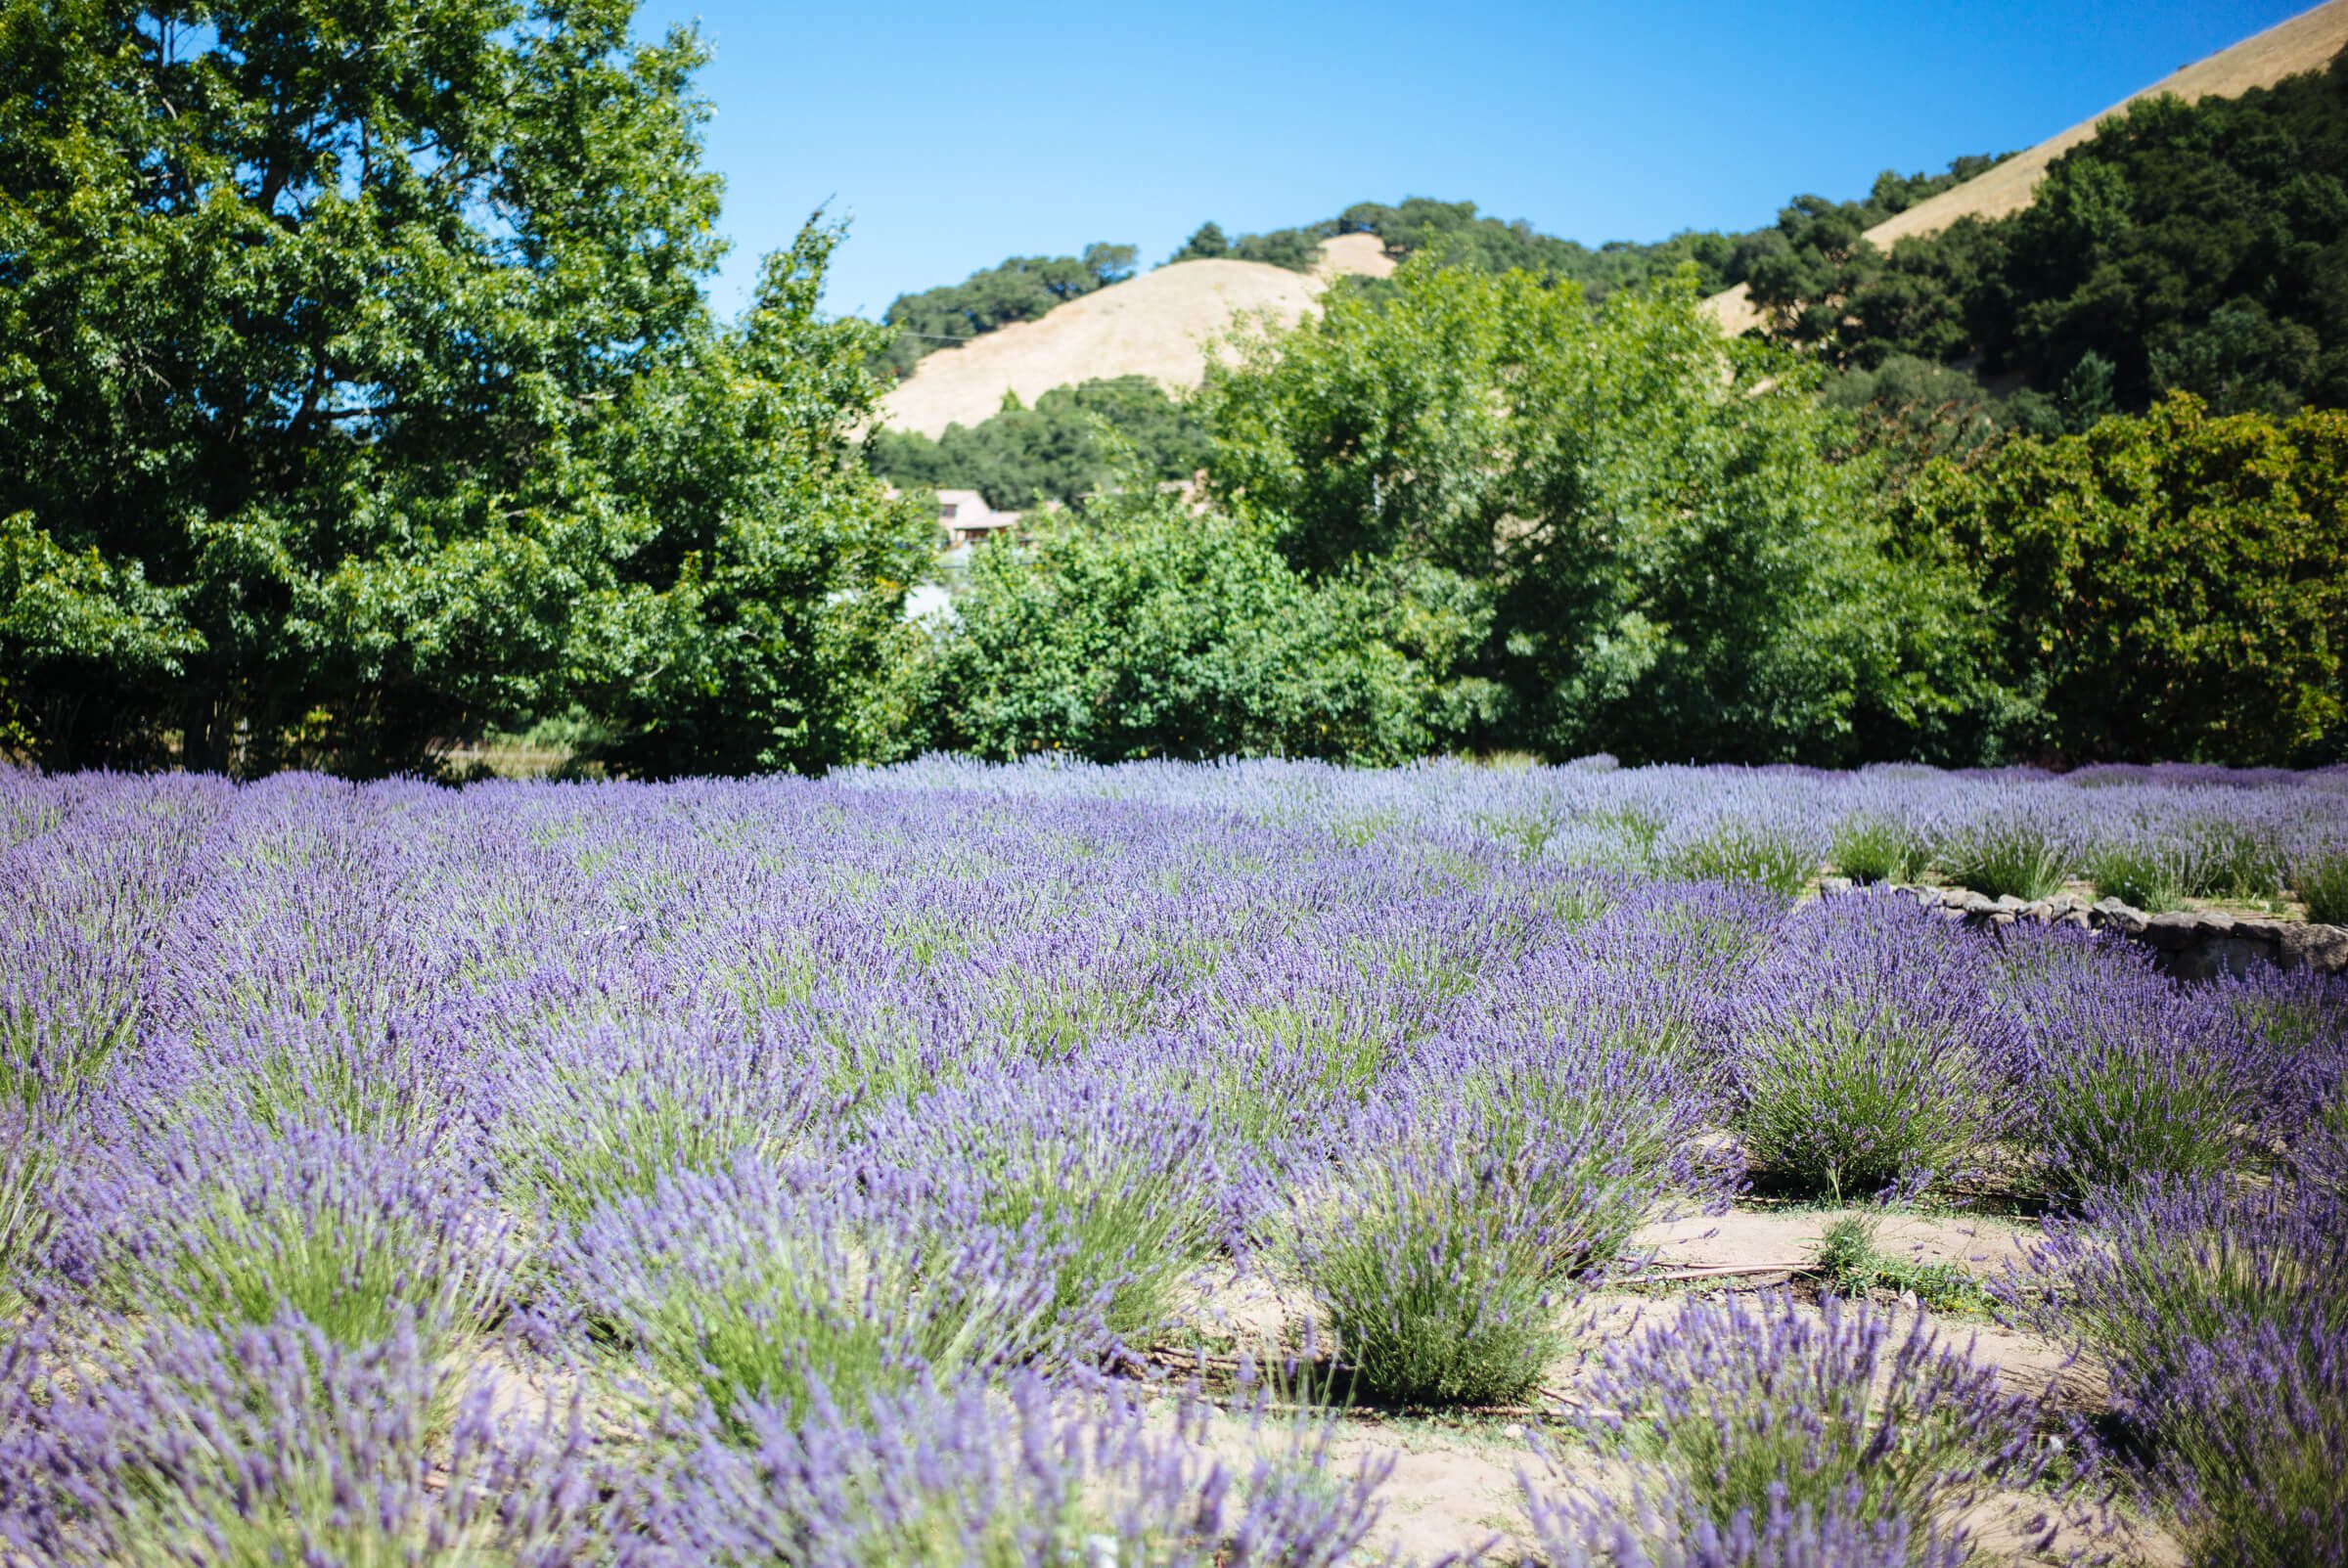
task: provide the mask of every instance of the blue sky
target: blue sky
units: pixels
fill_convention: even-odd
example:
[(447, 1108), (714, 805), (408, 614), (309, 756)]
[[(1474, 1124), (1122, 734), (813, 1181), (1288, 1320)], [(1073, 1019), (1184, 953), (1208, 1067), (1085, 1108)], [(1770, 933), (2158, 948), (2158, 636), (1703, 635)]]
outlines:
[(700, 81), (714, 108), (707, 157), (728, 181), (723, 226), (736, 246), (714, 291), (721, 309), (739, 309), (757, 262), (822, 202), (853, 223), (827, 293), (833, 309), (877, 315), (897, 292), (958, 280), (1012, 253), (1072, 253), (1094, 239), (1135, 243), (1155, 263), (1208, 217), (1233, 234), (1318, 220), (1356, 201), (1439, 196), (1587, 243), (1763, 224), (1797, 191), (1857, 197), (1880, 168), (1941, 168), (1954, 155), (2025, 147), (2183, 65), (2305, 9), (2293, 0), (1986, 0), (1981, 3), (1566, 3), (1318, 4), (1289, 0), (1088, 7), (894, 0), (807, 7), (753, 0), (646, 0), (641, 22), (649, 32), (697, 19), (715, 55)]

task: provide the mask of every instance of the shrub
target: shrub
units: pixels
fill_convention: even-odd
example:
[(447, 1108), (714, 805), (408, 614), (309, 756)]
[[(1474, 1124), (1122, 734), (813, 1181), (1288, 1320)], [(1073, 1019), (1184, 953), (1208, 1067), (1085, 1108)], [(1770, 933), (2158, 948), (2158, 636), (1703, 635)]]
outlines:
[(1586, 1496), (1557, 1495), (1525, 1482), (1527, 1515), (1547, 1568), (1964, 1568), (1979, 1559), (1964, 1535), (1913, 1528), (1908, 1520), (1859, 1518), (1838, 1501), (1824, 1506), (1773, 1503), (1757, 1514), (1740, 1510), (1725, 1524), (1716, 1523), (1687, 1485), (1664, 1481), (1635, 1491), (1627, 1501)]
[(1540, 1115), (1468, 1100), (1438, 1105), (1373, 1103), (1352, 1124), (1334, 1185), (1296, 1192), (1298, 1271), (1322, 1306), (1360, 1393), (1403, 1404), (1488, 1404), (1512, 1401), (1535, 1385), (1564, 1343), (1558, 1321), (1576, 1270), (1588, 1266), (1607, 1216), (1585, 1208), (1575, 1164), (1588, 1156), (1572, 1138), (1553, 1142)]
[(1765, 890), (1788, 901), (1800, 893), (1819, 869), (1819, 855), (1804, 833), (1782, 827), (1731, 819), (1676, 840), (1667, 837), (1658, 849), (1656, 858), (1659, 869), (1671, 875), (1693, 879), (1716, 880)]
[(1912, 824), (1884, 815), (1859, 815), (1843, 819), (1835, 825), (1829, 860), (1839, 874), (1861, 883), (1887, 882), (1907, 884), (1919, 880), (1933, 862), (1935, 846), (1931, 837)]
[[(1904, 1536), (1910, 1562), (1946, 1562), (1964, 1534), (1948, 1520), (1997, 1488), (2026, 1486), (2039, 1472), (2034, 1428), (2045, 1399), (2004, 1393), (1996, 1370), (1941, 1344), (1920, 1318), (1901, 1336), (1883, 1315), (1829, 1296), (1815, 1316), (1782, 1292), (1753, 1301), (1689, 1302), (1670, 1322), (1609, 1347), (1567, 1422), (1660, 1479), (1646, 1492), (1663, 1539), (1700, 1541), (1814, 1531), (1862, 1546), (1860, 1561), (1878, 1561)], [(1558, 1533), (1590, 1542), (1607, 1516), (1601, 1508), (1561, 1509), (1538, 1502), (1536, 1519), (1546, 1513)]]
[(1205, 1412), (1186, 1401), (1171, 1423), (1150, 1420), (1139, 1407), (1065, 1393), (1031, 1375), (1018, 1375), (1001, 1398), (970, 1378), (843, 1410), (820, 1399), (811, 1411), (761, 1405), (745, 1408), (746, 1444), (713, 1433), (648, 1487), (634, 1508), (647, 1530), (626, 1560), (640, 1568), (701, 1568), (704, 1564), (788, 1562), (811, 1568), (912, 1568), (954, 1561), (1002, 1568), (1060, 1568), (1078, 1562), (1148, 1564), (1154, 1568), (1324, 1568), (1350, 1560), (1377, 1518), (1377, 1491), (1391, 1462), (1363, 1461), (1347, 1479), (1328, 1474), (1327, 1440), (1300, 1428), (1273, 1439), (1245, 1471), (1213, 1456), (1202, 1443)]
[(2290, 874), (2294, 890), (2307, 908), (2309, 919), (2320, 923), (2348, 925), (2348, 848), (2334, 848), (2303, 854), (2294, 864)]
[(857, 1158), (919, 1190), (953, 1199), (1001, 1232), (1028, 1235), (1050, 1255), (1052, 1308), (1070, 1322), (1103, 1328), (1118, 1343), (1142, 1342), (1171, 1322), (1178, 1290), (1233, 1233), (1235, 1215), (1255, 1201), (1244, 1175), (1219, 1158), (1200, 1113), (1171, 1092), (1091, 1069), (990, 1072), (872, 1117)]
[(1753, 977), (1738, 1002), (1733, 1023), (1731, 1127), (1759, 1173), (1778, 1185), (1809, 1192), (1844, 1196), (1951, 1180), (1977, 1161), (2004, 1120), (1991, 1092), (1990, 1069), (2009, 1031), (1987, 982), (1987, 965), (1975, 940), (1898, 894), (1827, 900), (1790, 918), (1785, 947)]
[(2019, 1089), (2014, 1130), (2045, 1191), (2074, 1199), (2097, 1187), (2153, 1177), (2222, 1171), (2258, 1156), (2261, 1130), (2274, 1125), (2273, 1091), (2291, 1071), (2262, 1038), (2242, 1029), (2222, 993), (2188, 992), (2147, 968), (2114, 963), (2075, 974), (2067, 983), (2030, 987), (2013, 1075)]
[(2087, 872), (2099, 894), (2112, 897), (2141, 910), (2156, 913), (2181, 909), (2188, 892), (2188, 872), (2182, 847), (2140, 832), (2125, 839), (2100, 845), (2091, 854)]
[(2201, 1564), (2338, 1564), (2348, 1560), (2348, 1475), (2339, 1464), (2338, 1434), (2348, 1427), (2348, 1222), (2338, 1192), (2318, 1186), (2248, 1188), (2214, 1175), (2183, 1182), (2155, 1182), (2092, 1200), (2078, 1221), (2053, 1224), (2042, 1246), (2002, 1284), (2018, 1318), (2095, 1355), (2109, 1367), (2122, 1415), (2145, 1447), (2176, 1508), (2190, 1562)]
[(1457, 1040), (1436, 1044), (1384, 1092), (1418, 1105), (1420, 1115), (1440, 1120), (1448, 1102), (1469, 1111), (1484, 1154), (1503, 1163), (1548, 1218), (1553, 1267), (1559, 1276), (1579, 1278), (1604, 1272), (1622, 1255), (1635, 1232), (1678, 1204), (1723, 1210), (1741, 1179), (1739, 1162), (1699, 1142), (1708, 1126), (1707, 1098), (1695, 1072), (1647, 1044), (1593, 1031), (1553, 1036)]
[(808, 1063), (709, 1018), (683, 1025), (649, 1024), (570, 1033), (513, 1052), (492, 1084), (500, 1105), (493, 1124), (491, 1153), (499, 1189), (512, 1208), (543, 1203), (560, 1222), (574, 1223), (604, 1202), (651, 1195), (663, 1176), (682, 1171), (721, 1172), (742, 1156), (782, 1157), (810, 1131), (828, 1098)]
[(227, 1333), (172, 1326), (146, 1337), (132, 1352), (52, 1368), (31, 1367), (0, 1396), (0, 1530), (42, 1562), (105, 1562), (130, 1568), (232, 1568), (260, 1563), (403, 1564), (418, 1568), (471, 1568), (484, 1561), (524, 1562), (579, 1530), (593, 1496), (576, 1411), (537, 1420), (496, 1413), (495, 1390), (484, 1382), (461, 1389), (403, 1322), (380, 1343), (350, 1345), (296, 1318)]
[(1006, 1235), (932, 1192), (913, 1201), (901, 1188), (860, 1187), (833, 1169), (800, 1165), (779, 1168), (745, 1159), (723, 1173), (683, 1172), (663, 1177), (651, 1197), (614, 1199), (593, 1212), (549, 1256), (568, 1301), (600, 1342), (652, 1376), (656, 1404), (668, 1390), (695, 1394), (737, 1438), (749, 1431), (741, 1412), (749, 1403), (805, 1411), (818, 1386), (857, 1405), (873, 1393), (911, 1388), (930, 1375), (1022, 1360), (1049, 1345), (1055, 1259), (1030, 1236)]
[(2047, 898), (2058, 890), (2071, 872), (2075, 857), (2068, 832), (2023, 810), (1995, 814), (1951, 832), (1942, 844), (1938, 857), (1949, 881), (1992, 898), (2010, 896), (2032, 902)]
[(77, 1194), (73, 1243), (97, 1268), (100, 1294), (110, 1305), (169, 1315), (193, 1325), (230, 1332), (295, 1314), (315, 1332), (343, 1347), (370, 1346), (406, 1322), (428, 1355), (439, 1355), (485, 1327), (502, 1307), (519, 1254), (508, 1225), (476, 1202), (470, 1170), (342, 1133), (312, 1130), (270, 1137), (248, 1125), (205, 1119), (169, 1138), (145, 1159), (127, 1150)]
[(2311, 1324), (2317, 1338), (2348, 1331), (2348, 1217), (2334, 1197), (2282, 1186), (2245, 1188), (2223, 1175), (2153, 1179), (2088, 1198), (2075, 1218), (2049, 1220), (2041, 1244), (1998, 1287), (2020, 1320), (2092, 1354), (2112, 1370), (2116, 1392), (2131, 1405), (2153, 1411), (2185, 1385), (2193, 1350), (2239, 1330)]

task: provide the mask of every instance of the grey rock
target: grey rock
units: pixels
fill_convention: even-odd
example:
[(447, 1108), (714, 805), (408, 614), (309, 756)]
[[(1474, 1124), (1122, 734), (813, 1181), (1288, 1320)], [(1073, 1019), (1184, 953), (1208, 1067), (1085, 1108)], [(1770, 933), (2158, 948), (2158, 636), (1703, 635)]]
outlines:
[(2107, 898), (2098, 902), (2093, 908), (2094, 923), (2131, 935), (2142, 933), (2146, 927), (2147, 918), (2141, 912), (2115, 898)]
[(2019, 918), (2017, 912), (2012, 910), (1999, 909), (1991, 913), (1989, 917), (1990, 923), (2000, 926), (2009, 926), (2015, 924)]
[(2282, 936), (2278, 945), (2278, 960), (2280, 967), (2288, 970), (2306, 967), (2321, 973), (2338, 972), (2348, 967), (2348, 928), (2308, 923), (2291, 923), (2280, 926)]
[(2145, 941), (2157, 950), (2164, 952), (2178, 952), (2194, 945), (2198, 928), (2197, 917), (2185, 913), (2166, 913), (2150, 917), (2143, 932)]
[(1820, 888), (1822, 895), (1845, 893), (1851, 891), (1854, 885), (1851, 878), (1843, 876), (1829, 876), (1821, 879)]
[(1976, 893), (1964, 894), (1959, 907), (1968, 916), (1984, 916), (1998, 912), (1999, 906), (1985, 896)]
[(2091, 929), (2092, 924), (2089, 911), (2083, 908), (2074, 907), (2062, 912), (2058, 918), (2058, 923), (2081, 929)]
[(2024, 917), (2040, 924), (2050, 923), (2056, 913), (2054, 906), (2045, 900), (2025, 905), (2019, 913)]
[(1999, 895), (1995, 902), (1997, 909), (2009, 912), (2018, 912), (2025, 907), (2024, 901), (2013, 894)]
[(2206, 936), (2225, 937), (2232, 935), (2236, 925), (2235, 918), (2221, 912), (2203, 912), (2197, 916), (2197, 923)]

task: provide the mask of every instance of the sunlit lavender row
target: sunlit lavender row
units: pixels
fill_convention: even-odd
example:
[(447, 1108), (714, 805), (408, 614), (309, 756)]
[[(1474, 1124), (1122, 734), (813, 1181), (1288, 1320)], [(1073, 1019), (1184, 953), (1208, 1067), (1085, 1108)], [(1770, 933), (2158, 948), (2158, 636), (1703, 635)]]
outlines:
[[(2211, 896), (2307, 899), (2288, 878), (2347, 843), (2344, 777), (2157, 771), (2061, 779), (1433, 766), (1377, 775), (1283, 765), (984, 770), (928, 763), (823, 782), (476, 785), (0, 775), (0, 1562), (135, 1564), (1340, 1563), (1398, 1550), (1393, 1422), (1430, 1413), (1482, 1430), (1520, 1474), (1513, 1514), (1448, 1548), (1551, 1564), (1938, 1564), (2151, 1546), (2196, 1564), (2338, 1562), (2348, 1534), (2348, 980), (2271, 970), (2186, 986), (2130, 946), (2059, 926), (1966, 930), (1882, 890), (1810, 892), (1824, 875), (1913, 881), (2010, 823), (2056, 844), (2068, 877), (2137, 824), (2162, 841), (2255, 843), (2259, 873)], [(1823, 1266), (1758, 1291), (1661, 1266), (1666, 1222), (1792, 1205), (1881, 1218), (1956, 1211), (2035, 1228), (2011, 1263), (1923, 1300)], [(2093, 1392), (1978, 1360), (1967, 1331), (1992, 1322), (2096, 1368)], [(1868, 874), (1849, 849), (1880, 825), (1923, 860)], [(1234, 1309), (1249, 1291), (1287, 1304), (1268, 1322)]]

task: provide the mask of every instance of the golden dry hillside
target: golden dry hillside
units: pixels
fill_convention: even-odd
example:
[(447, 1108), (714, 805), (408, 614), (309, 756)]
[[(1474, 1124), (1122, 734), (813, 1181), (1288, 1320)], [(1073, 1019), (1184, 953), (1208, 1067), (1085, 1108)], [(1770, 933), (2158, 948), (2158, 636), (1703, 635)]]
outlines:
[[(1866, 237), (1882, 249), (1902, 239), (1937, 233), (1962, 217), (1997, 218), (2026, 207), (2049, 165), (2064, 152), (2093, 136), (2098, 122), (2140, 98), (2168, 93), (2191, 102), (2205, 97), (2232, 97), (2298, 73), (2321, 69), (2348, 41), (2348, 0), (2329, 1), (2175, 72), (2089, 119), (2061, 131), (1974, 179), (1959, 185), (1866, 231)], [(1731, 333), (1745, 331), (1761, 322), (1741, 283), (1705, 302), (1715, 318)]]
[(1298, 320), (1330, 279), (1346, 274), (1384, 276), (1394, 269), (1376, 236), (1357, 233), (1324, 243), (1321, 267), (1310, 276), (1263, 263), (1220, 259), (1191, 261), (1165, 266), (1062, 304), (1038, 320), (998, 329), (958, 347), (927, 355), (882, 404), (887, 425), (936, 437), (951, 424), (974, 425), (998, 410), (1007, 391), (1031, 404), (1043, 391), (1090, 380), (1142, 375), (1172, 388), (1195, 386), (1203, 379), (1206, 341), (1242, 313), (1265, 312), (1285, 325)]

